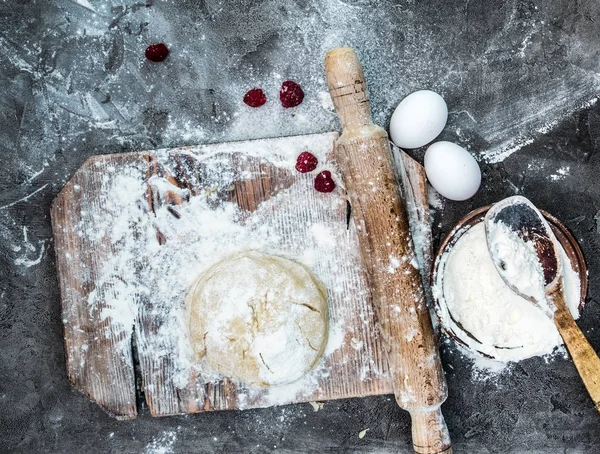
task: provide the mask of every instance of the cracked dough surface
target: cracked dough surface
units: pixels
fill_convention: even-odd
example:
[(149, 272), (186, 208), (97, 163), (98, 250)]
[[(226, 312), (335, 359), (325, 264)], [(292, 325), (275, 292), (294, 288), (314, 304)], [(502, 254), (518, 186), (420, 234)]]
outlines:
[(201, 274), (191, 287), (187, 297), (190, 337), (193, 349), (198, 359), (207, 361), (210, 367), (223, 376), (244, 382), (249, 386), (266, 387), (294, 382), (311, 370), (322, 357), (327, 342), (328, 326), (328, 311), (326, 290), (313, 274), (303, 265), (287, 259), (254, 251), (248, 251), (228, 258), (214, 265)]

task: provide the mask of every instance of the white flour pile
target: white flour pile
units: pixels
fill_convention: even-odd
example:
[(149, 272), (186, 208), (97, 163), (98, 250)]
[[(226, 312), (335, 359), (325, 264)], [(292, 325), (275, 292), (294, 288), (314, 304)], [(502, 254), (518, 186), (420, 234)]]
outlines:
[(504, 263), (504, 268), (503, 272), (507, 280), (514, 284), (521, 294), (540, 302), (545, 302), (545, 289), (542, 266), (538, 258), (535, 247), (532, 242), (526, 242), (521, 239), (518, 234), (502, 222), (497, 222), (492, 224), (493, 225), (488, 232), (489, 239), (488, 244), (491, 249), (491, 253), (499, 260)]
[[(492, 357), (501, 362), (519, 361), (529, 357), (550, 354), (558, 346), (562, 344), (562, 340), (551, 319), (539, 308), (529, 301), (517, 295), (506, 285), (497, 271), (490, 256), (486, 241), (484, 223), (479, 223), (463, 233), (452, 249), (442, 257), (433, 291), (440, 304), (438, 313), (441, 323), (445, 330), (457, 337), (472, 351)], [(580, 299), (580, 281), (561, 247), (561, 255), (564, 265), (564, 282), (566, 302), (574, 317), (578, 317), (578, 307)]]

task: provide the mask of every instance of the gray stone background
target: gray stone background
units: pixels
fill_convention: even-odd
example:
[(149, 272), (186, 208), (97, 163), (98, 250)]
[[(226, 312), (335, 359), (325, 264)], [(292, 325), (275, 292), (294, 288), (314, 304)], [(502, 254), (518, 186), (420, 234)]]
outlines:
[[(154, 419), (141, 402), (141, 415), (133, 422), (117, 422), (69, 385), (65, 372), (57, 285), (49, 215), (49, 204), (81, 163), (90, 155), (230, 140), (321, 132), (338, 128), (337, 119), (323, 100), (326, 89), (322, 67), (325, 51), (346, 43), (356, 48), (368, 78), (375, 121), (386, 127), (396, 104), (409, 92), (426, 87), (442, 93), (450, 108), (449, 122), (442, 137), (467, 147), (480, 161), (484, 178), (480, 193), (465, 203), (446, 202), (434, 212), (436, 242), (469, 210), (519, 192), (562, 219), (580, 241), (590, 268), (590, 295), (579, 323), (594, 347), (600, 352), (600, 278), (599, 242), (600, 222), (600, 108), (596, 103), (600, 88), (600, 3), (594, 0), (512, 1), (486, 0), (447, 1), (305, 0), (237, 1), (185, 0), (136, 2), (132, 0), (6, 0), (0, 3), (0, 152), (3, 172), (0, 184), (0, 452), (46, 453), (345, 452), (369, 453), (410, 452), (409, 418), (388, 396), (327, 402), (317, 413), (307, 404), (266, 409)], [(471, 363), (448, 341), (441, 347), (451, 395), (443, 408), (457, 453), (600, 453), (600, 421), (569, 359), (534, 358), (515, 365), (495, 379), (483, 380), (474, 375)], [(284, 111), (277, 100), (278, 86), (287, 78), (300, 82), (307, 96), (301, 107)], [(240, 103), (246, 89), (263, 86), (270, 102), (256, 112)], [(164, 63), (147, 62), (142, 54), (148, 43), (166, 41), (172, 52)]]

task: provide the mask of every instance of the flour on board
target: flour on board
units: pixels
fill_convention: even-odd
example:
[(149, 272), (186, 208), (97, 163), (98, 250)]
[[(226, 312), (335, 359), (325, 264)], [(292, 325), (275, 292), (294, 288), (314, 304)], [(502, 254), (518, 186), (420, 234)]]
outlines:
[[(192, 196), (189, 190), (177, 187), (164, 176), (144, 177), (145, 163), (118, 169), (107, 167), (100, 196), (89, 202), (102, 208), (84, 207), (77, 234), (86, 236), (99, 249), (108, 241), (115, 250), (100, 266), (100, 272), (88, 297), (89, 312), (100, 310), (100, 319), (109, 321), (112, 329), (119, 328), (124, 348), (129, 348), (128, 338), (135, 334), (138, 347), (157, 355), (169, 355), (173, 363), (173, 386), (185, 389), (193, 367), (208, 381), (220, 378), (194, 363), (187, 332), (184, 302), (188, 287), (205, 268), (234, 253), (253, 249), (290, 258), (308, 266), (326, 287), (330, 297), (340, 300), (350, 294), (367, 300), (361, 273), (349, 271), (353, 263), (360, 264), (357, 239), (347, 228), (345, 220), (346, 201), (343, 197), (315, 192), (312, 186), (314, 176), (294, 172), (295, 159), (300, 150), (310, 149), (324, 166), (335, 167), (327, 158), (334, 135), (320, 136), (301, 137), (293, 148), (270, 140), (268, 148), (259, 142), (227, 145), (246, 152), (238, 157), (242, 161), (253, 156), (294, 173), (295, 181), (290, 189), (283, 188), (272, 198), (262, 202), (253, 213), (240, 209), (236, 203), (220, 199), (218, 195), (230, 189), (238, 177), (232, 172), (230, 154), (219, 152), (196, 153), (190, 149), (179, 151), (195, 161), (202, 170), (202, 187)], [(330, 312), (330, 332), (324, 358), (315, 369), (302, 379), (290, 385), (271, 388), (262, 401), (271, 404), (291, 402), (298, 396), (310, 394), (329, 373), (323, 362), (346, 342), (347, 317), (371, 317), (367, 304), (365, 313), (353, 314), (342, 306)], [(158, 329), (151, 337), (134, 328), (141, 309), (151, 316)], [(164, 200), (167, 193), (177, 194), (184, 202), (177, 205), (155, 203), (153, 212), (149, 212), (146, 200), (149, 187), (155, 200)], [(239, 408), (251, 404), (262, 391), (238, 391)], [(365, 360), (364, 370), (358, 371), (362, 378), (381, 374), (374, 363)], [(157, 161), (167, 163), (169, 154), (158, 150)], [(256, 178), (257, 174), (240, 172), (242, 178)], [(165, 244), (157, 242), (157, 231), (161, 232)], [(304, 204), (320, 204), (318, 210)], [(139, 302), (152, 300), (150, 307)], [(298, 201), (298, 194), (309, 195)]]

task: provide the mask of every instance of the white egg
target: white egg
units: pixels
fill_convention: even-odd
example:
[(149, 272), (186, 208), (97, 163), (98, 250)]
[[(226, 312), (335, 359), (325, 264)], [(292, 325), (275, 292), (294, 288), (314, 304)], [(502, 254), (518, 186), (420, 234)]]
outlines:
[(445, 141), (440, 141), (429, 146), (425, 154), (424, 161), (425, 170), (430, 184), (443, 196), (449, 199), (457, 201), (461, 201), (471, 198), (477, 191), (481, 182), (481, 172), (477, 162), (467, 150), (453, 143)]
[(395, 110), (390, 121), (390, 135), (392, 140), (398, 147), (411, 149), (420, 147), (429, 143), (439, 135), (445, 126), (448, 115), (447, 105), (441, 96), (433, 91), (425, 90), (421, 90), (413, 93), (404, 98)]

